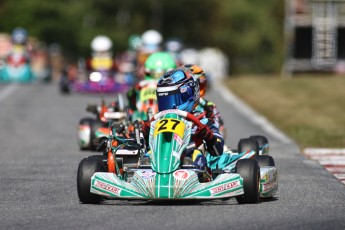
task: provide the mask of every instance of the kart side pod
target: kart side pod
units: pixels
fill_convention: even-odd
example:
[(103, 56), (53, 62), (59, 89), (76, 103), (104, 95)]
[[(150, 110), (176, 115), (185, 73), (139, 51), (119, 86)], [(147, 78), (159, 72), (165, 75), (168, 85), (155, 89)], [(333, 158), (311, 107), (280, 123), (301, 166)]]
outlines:
[(260, 168), (260, 189), (259, 187), (260, 197), (263, 198), (271, 198), (275, 195), (278, 188), (278, 180), (277, 171), (276, 167), (272, 166), (266, 166)]

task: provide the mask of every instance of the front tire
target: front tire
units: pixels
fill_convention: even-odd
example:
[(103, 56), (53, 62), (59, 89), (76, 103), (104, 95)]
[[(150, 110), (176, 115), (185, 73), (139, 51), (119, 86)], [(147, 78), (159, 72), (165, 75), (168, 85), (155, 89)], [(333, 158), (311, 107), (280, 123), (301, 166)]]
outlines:
[(259, 199), (259, 192), (260, 174), (260, 170), (257, 161), (252, 159), (242, 159), (237, 162), (236, 167), (236, 173), (240, 174), (240, 175), (243, 179), (243, 186), (244, 194), (240, 196), (236, 197), (237, 202), (241, 204), (244, 203), (257, 203)]
[(97, 204), (101, 202), (103, 200), (101, 196), (94, 194), (90, 192), (91, 184), (91, 177), (97, 172), (104, 172), (104, 169), (102, 161), (102, 156), (98, 155), (94, 155), (96, 156), (91, 156), (87, 158), (84, 158), (80, 163), (78, 168), (77, 183), (77, 187), (78, 195), (80, 202), (87, 204)]

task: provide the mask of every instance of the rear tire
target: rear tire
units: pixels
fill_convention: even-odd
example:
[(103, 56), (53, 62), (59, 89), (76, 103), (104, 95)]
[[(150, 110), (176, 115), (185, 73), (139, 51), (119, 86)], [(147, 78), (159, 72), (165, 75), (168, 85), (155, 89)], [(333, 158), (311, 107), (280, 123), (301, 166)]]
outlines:
[(261, 146), (267, 144), (268, 144), (268, 140), (265, 136), (259, 135), (254, 135), (249, 137), (251, 138), (249, 139), (253, 139), (257, 141), (260, 147)]
[(80, 163), (78, 168), (77, 183), (77, 187), (78, 195), (80, 202), (87, 204), (96, 204), (100, 203), (103, 199), (101, 196), (94, 194), (90, 192), (91, 184), (91, 177), (97, 172), (104, 172), (104, 169), (102, 161), (102, 156), (98, 155), (94, 155), (96, 156), (91, 156), (87, 158), (84, 158)]
[(243, 179), (243, 186), (244, 194), (236, 197), (237, 202), (241, 204), (244, 203), (257, 203), (259, 199), (259, 192), (260, 174), (260, 170), (257, 161), (252, 159), (242, 159), (237, 162), (236, 167), (236, 173), (240, 174), (240, 175)]
[(268, 146), (264, 149), (262, 149), (263, 153), (262, 154), (266, 155), (270, 154), (267, 152), (269, 151), (268, 144), (269, 144), (268, 140), (265, 136), (259, 135), (252, 135), (254, 136), (250, 136), (249, 138), (254, 140), (258, 143), (259, 147), (259, 149), (265, 146), (266, 145)]
[(259, 144), (253, 139), (247, 138), (243, 138), (245, 139), (240, 139), (239, 143), (238, 144), (238, 152), (241, 153), (245, 151), (255, 151), (255, 155), (258, 156), (259, 154)]
[(257, 157), (257, 161), (260, 168), (262, 167), (269, 166), (275, 166), (275, 164), (274, 160), (271, 156), (265, 155), (261, 155)]

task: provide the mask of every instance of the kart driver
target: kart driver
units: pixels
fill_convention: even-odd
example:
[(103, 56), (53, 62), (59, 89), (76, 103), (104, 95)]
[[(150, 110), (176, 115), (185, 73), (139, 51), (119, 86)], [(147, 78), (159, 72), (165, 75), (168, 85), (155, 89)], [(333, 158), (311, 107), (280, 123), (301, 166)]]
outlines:
[(102, 35), (98, 35), (92, 40), (91, 44), (92, 54), (92, 58), (88, 60), (87, 59), (86, 66), (87, 70), (90, 71), (102, 71), (109, 70), (113, 72), (117, 69), (116, 63), (115, 62), (112, 57), (112, 52), (113, 44), (110, 38), (106, 36)]
[[(196, 78), (188, 68), (180, 68), (165, 73), (159, 80), (157, 86), (157, 93), (158, 107), (159, 111), (171, 109), (177, 109), (189, 112), (196, 116), (201, 113), (195, 110), (199, 103), (200, 95), (199, 84)], [(200, 120), (204, 125), (202, 129), (194, 127), (192, 131), (192, 136), (190, 146), (196, 145), (192, 148), (187, 148), (188, 150), (184, 152), (182, 157), (188, 157), (192, 159), (193, 165), (200, 169), (205, 170), (207, 162), (205, 155), (197, 148), (202, 144), (205, 143), (207, 152), (212, 156), (221, 156), (223, 153), (224, 140), (220, 134), (217, 126), (214, 121), (203, 116), (201, 120)], [(143, 129), (144, 136), (147, 138), (149, 133), (150, 126), (150, 122), (145, 122)]]
[(217, 109), (216, 104), (212, 102), (205, 99), (206, 92), (208, 87), (207, 76), (203, 69), (199, 66), (197, 65), (187, 64), (183, 66), (189, 69), (197, 79), (199, 84), (200, 90), (200, 102), (197, 108), (195, 109), (199, 110), (204, 111), (207, 118), (212, 119), (219, 125), (219, 129), (224, 139), (225, 138), (223, 133), (222, 132), (223, 129), (224, 131), (224, 123), (219, 111)]
[(131, 110), (132, 117), (131, 118), (132, 121), (137, 120), (148, 120), (146, 112), (150, 106), (152, 114), (156, 114), (158, 109), (156, 103), (156, 92), (157, 82), (160, 76), (161, 76), (168, 71), (176, 68), (176, 64), (174, 59), (169, 53), (165, 52), (158, 52), (151, 54), (145, 63), (145, 79), (138, 83), (127, 92), (128, 105)]

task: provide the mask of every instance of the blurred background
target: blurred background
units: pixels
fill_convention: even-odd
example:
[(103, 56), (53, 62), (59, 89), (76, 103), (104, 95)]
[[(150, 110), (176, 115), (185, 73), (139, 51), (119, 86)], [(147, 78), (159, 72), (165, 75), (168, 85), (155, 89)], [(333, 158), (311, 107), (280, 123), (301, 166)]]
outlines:
[(136, 0), (119, 1), (103, 0), (54, 0), (48, 1), (32, 0), (28, 1), (22, 0), (1, 0), (0, 5), (0, 31), (9, 34), (18, 26), (25, 28), (28, 32), (29, 36), (43, 42), (48, 48), (53, 44), (60, 46), (67, 62), (73, 62), (79, 58), (90, 54), (90, 42), (96, 35), (104, 34), (110, 37), (114, 44), (113, 48), (115, 53), (124, 52), (128, 47), (128, 38), (134, 34), (140, 34), (149, 29), (154, 29), (162, 33), (164, 39), (177, 38), (181, 40), (186, 48), (200, 49), (204, 47), (214, 47), (223, 51), (230, 61), (229, 69), (231, 73), (254, 72), (264, 73), (280, 71), (283, 61), (284, 44), (283, 39), (284, 1), (268, 0), (264, 2), (252, 0), (234, 1), (221, 0), (217, 1), (199, 0), (182, 1)]
[[(20, 27), (26, 29), (28, 36), (27, 48), (30, 53), (32, 70), (38, 79), (52, 79), (58, 81), (63, 74), (72, 78), (77, 74), (77, 66), (92, 55), (91, 42), (97, 35), (107, 35), (112, 41), (112, 54), (118, 64), (123, 62), (125, 54), (133, 51), (133, 38), (139, 38), (147, 30), (157, 30), (162, 36), (162, 46), (167, 41), (173, 39), (180, 41), (181, 62), (197, 64), (203, 67), (210, 77), (210, 82), (216, 78), (224, 79), (229, 88), (304, 146), (345, 146), (345, 134), (340, 125), (345, 123), (341, 115), (345, 112), (343, 87), (344, 79), (336, 77), (345, 75), (345, 0), (287, 0), (283, 1), (269, 0), (264, 1), (254, 0), (227, 1), (191, 0), (187, 1), (131, 0), (122, 1), (106, 0), (52, 0), (48, 1), (32, 0), (0, 0), (0, 65), (11, 50), (11, 35), (16, 28)], [(130, 65), (120, 65), (116, 68), (121, 72), (134, 67)]]
[(286, 73), (297, 71), (323, 70), (344, 72), (345, 48), (345, 5), (343, 0), (290, 0), (280, 1), (268, 0), (264, 2), (253, 0), (232, 1), (222, 0), (217, 1), (199, 0), (191, 0), (187, 1), (177, 0), (172, 2), (155, 0), (146, 1), (142, 0), (115, 1), (105, 0), (86, 0), (82, 1), (68, 0), (43, 2), (38, 0), (27, 1), (23, 0), (1, 0), (0, 5), (0, 31), (9, 34), (15, 28), (19, 26), (27, 29), (30, 37), (41, 41), (48, 47), (54, 44), (53, 51), (57, 51), (57, 45), (62, 48), (64, 56), (69, 63), (90, 53), (90, 42), (97, 34), (105, 34), (113, 40), (115, 53), (124, 52), (128, 47), (128, 38), (134, 34), (140, 34), (149, 29), (160, 31), (165, 39), (174, 38), (179, 38), (187, 48), (217, 47), (230, 59), (229, 69), (231, 74), (246, 73), (272, 73), (282, 71)]

